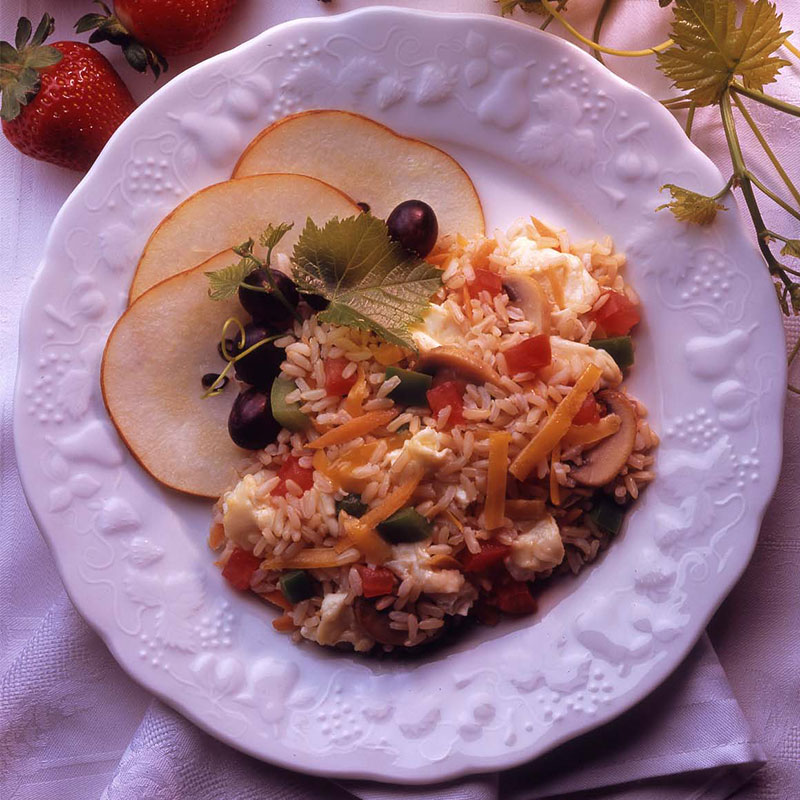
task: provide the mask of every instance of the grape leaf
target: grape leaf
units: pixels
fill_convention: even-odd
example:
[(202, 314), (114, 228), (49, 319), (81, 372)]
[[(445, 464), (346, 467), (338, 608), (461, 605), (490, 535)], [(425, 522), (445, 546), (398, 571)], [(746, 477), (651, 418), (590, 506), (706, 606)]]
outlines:
[(243, 258), (237, 263), (218, 270), (204, 273), (209, 280), (209, 297), (213, 300), (221, 300), (226, 299), (236, 294), (241, 284), (254, 268), (252, 261), (247, 258)]
[[(238, 263), (215, 271), (203, 273), (209, 278), (209, 297), (213, 300), (222, 300), (233, 296), (239, 289), (240, 285), (251, 272), (264, 264), (253, 255), (254, 241), (252, 238), (232, 248), (233, 252), (242, 258)], [(275, 226), (270, 223), (266, 229), (260, 234), (259, 243), (267, 250), (266, 267), (270, 264), (272, 250), (293, 227), (294, 223), (281, 223)]]
[(800, 258), (800, 239), (791, 239), (786, 242), (781, 250), (781, 255), (788, 255), (796, 258)]
[(667, 207), (678, 220), (695, 223), (701, 225), (707, 225), (713, 222), (718, 210), (727, 210), (725, 206), (719, 204), (714, 197), (706, 196), (673, 184), (667, 184), (659, 188), (662, 192), (665, 188), (670, 192), (671, 198), (670, 202), (657, 207), (656, 212)]
[(386, 341), (412, 350), (416, 349), (409, 333), (409, 326), (420, 322), (432, 295), (441, 287), (441, 271), (406, 251), (400, 244), (390, 238), (386, 223), (366, 213), (344, 219), (333, 218), (320, 229), (310, 218), (293, 250), (293, 277), (300, 291), (320, 295), (330, 301), (330, 305), (317, 316), (322, 321), (373, 331)]
[(270, 253), (285, 235), (294, 227), (294, 223), (281, 223), (274, 227), (271, 223), (261, 235), (259, 239), (261, 245), (269, 251)]
[(676, 87), (687, 92), (689, 97), (699, 105), (709, 105), (718, 101), (736, 75), (740, 76), (746, 87), (761, 90), (765, 84), (773, 82), (782, 66), (790, 64), (784, 59), (773, 55), (791, 33), (781, 30), (782, 16), (768, 0), (746, 0), (740, 23), (737, 27), (737, 9), (735, 0), (675, 0), (671, 36), (676, 44), (657, 55), (660, 68), (673, 82)]

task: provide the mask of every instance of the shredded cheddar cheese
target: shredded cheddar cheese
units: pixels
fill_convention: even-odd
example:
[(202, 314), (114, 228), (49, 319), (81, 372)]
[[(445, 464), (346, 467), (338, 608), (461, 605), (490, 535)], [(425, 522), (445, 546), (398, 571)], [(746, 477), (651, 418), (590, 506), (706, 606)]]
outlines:
[(548, 456), (565, 435), (586, 397), (602, 375), (602, 369), (591, 363), (585, 369), (567, 396), (562, 399), (544, 425), (512, 462), (510, 469), (511, 474), (519, 480), (524, 482), (537, 464)]
[(489, 456), (487, 478), (486, 500), (484, 510), (484, 525), (488, 531), (502, 526), (505, 513), (506, 492), (508, 471), (508, 451), (511, 435), (506, 432), (495, 432), (489, 436)]

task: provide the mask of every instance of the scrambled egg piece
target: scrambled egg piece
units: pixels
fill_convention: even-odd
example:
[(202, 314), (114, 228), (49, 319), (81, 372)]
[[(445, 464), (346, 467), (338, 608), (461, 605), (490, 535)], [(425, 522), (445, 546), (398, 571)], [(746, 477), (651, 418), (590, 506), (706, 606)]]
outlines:
[(316, 629), (316, 640), (323, 645), (334, 645), (341, 641), (344, 633), (354, 626), (354, 617), (352, 608), (346, 604), (347, 593), (342, 592), (327, 594), (323, 599), (320, 610), (320, 622)]
[(537, 248), (536, 243), (527, 237), (518, 237), (510, 243), (509, 253), (515, 262), (507, 268), (509, 272), (530, 275), (538, 280), (548, 297), (561, 308), (576, 308), (587, 305), (592, 306), (600, 295), (600, 287), (598, 283), (585, 267), (580, 258), (574, 255), (562, 253), (551, 248)]
[(433, 468), (446, 462), (451, 454), (450, 448), (442, 448), (441, 443), (444, 435), (430, 427), (424, 427), (404, 443), (403, 447), (414, 461), (421, 464), (427, 469)]
[(268, 505), (258, 505), (255, 496), (258, 488), (255, 476), (251, 474), (245, 476), (234, 488), (223, 496), (223, 525), (227, 536), (237, 545), (246, 549), (250, 549), (260, 536), (262, 530), (268, 529), (273, 525), (276, 513), (274, 508)]
[(456, 320), (452, 318), (441, 305), (432, 304), (424, 315), (422, 323), (411, 329), (411, 334), (415, 344), (420, 350), (430, 350), (437, 347), (450, 344), (456, 344), (463, 342), (464, 334)]
[(451, 449), (442, 447), (443, 434), (430, 427), (424, 427), (409, 439), (405, 441), (402, 447), (391, 451), (387, 455), (388, 463), (393, 464), (402, 453), (407, 452), (411, 460), (429, 470), (445, 463), (452, 454)]
[(511, 552), (505, 562), (510, 573), (517, 580), (530, 580), (538, 573), (558, 566), (566, 555), (558, 526), (553, 517), (549, 514), (536, 522), (529, 530), (520, 535), (511, 545)]
[(458, 570), (433, 570), (421, 563), (428, 559), (421, 546), (414, 544), (402, 544), (393, 546), (393, 558), (385, 564), (401, 581), (410, 577), (419, 582), (423, 592), (431, 594), (449, 594), (459, 592), (463, 586), (465, 581), (463, 574)]
[(602, 370), (601, 383), (602, 387), (616, 387), (622, 382), (623, 378), (621, 370), (612, 357), (607, 351), (595, 348), (587, 344), (564, 339), (558, 336), (550, 336), (552, 363), (539, 371), (541, 379), (547, 381), (566, 368), (564, 382), (568, 384), (576, 381), (589, 364), (594, 364)]

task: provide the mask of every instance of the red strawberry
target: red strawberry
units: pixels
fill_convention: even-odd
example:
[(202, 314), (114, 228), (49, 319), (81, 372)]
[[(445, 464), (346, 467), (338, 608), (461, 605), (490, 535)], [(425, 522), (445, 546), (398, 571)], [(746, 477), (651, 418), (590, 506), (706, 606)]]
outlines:
[(236, 0), (114, 0), (114, 13), (100, 0), (94, 0), (106, 12), (87, 14), (76, 23), (76, 32), (94, 29), (89, 42), (106, 41), (120, 45), (127, 60), (138, 72), (145, 72), (149, 65), (156, 77), (168, 67), (164, 56), (188, 53), (202, 48), (218, 31), (230, 15)]
[(106, 58), (89, 45), (61, 40), (48, 46), (42, 44), (54, 29), (53, 18), (45, 14), (31, 39), (31, 22), (24, 17), (19, 20), (14, 47), (8, 42), (0, 42), (1, 65), (0, 84), (2, 91), (2, 129), (9, 142), (26, 155), (76, 170), (87, 170), (118, 126), (136, 107), (129, 91)]

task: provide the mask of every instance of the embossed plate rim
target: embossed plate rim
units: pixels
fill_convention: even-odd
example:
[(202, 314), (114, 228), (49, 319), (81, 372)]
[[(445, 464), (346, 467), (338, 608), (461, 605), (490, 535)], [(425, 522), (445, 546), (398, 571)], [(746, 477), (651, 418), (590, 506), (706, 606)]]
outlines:
[[(120, 631), (109, 628), (95, 597), (91, 598), (77, 572), (72, 553), (59, 538), (59, 533), (46, 518), (45, 499), (37, 483), (37, 465), (27, 445), (32, 437), (32, 426), (24, 415), (26, 381), (30, 387), (36, 367), (33, 354), (22, 349), (18, 367), (14, 417), (14, 433), (22, 482), (33, 513), (51, 548), (69, 594), (82, 613), (102, 637), (117, 660), (133, 678), (213, 735), (250, 754), (288, 768), (315, 774), (417, 783), (448, 779), (475, 772), (514, 766), (610, 720), (626, 710), (659, 685), (682, 659), (701, 633), (714, 611), (742, 572), (754, 548), (759, 524), (778, 478), (780, 462), (780, 418), (775, 419), (776, 427), (765, 433), (776, 440), (771, 463), (762, 468), (766, 478), (757, 501), (747, 509), (747, 519), (752, 529), (746, 544), (735, 557), (736, 568), (728, 570), (724, 583), (717, 587), (711, 602), (706, 598), (702, 613), (696, 611), (685, 624), (687, 630), (671, 649), (652, 663), (648, 677), (625, 691), (595, 717), (573, 713), (569, 719), (544, 727), (544, 733), (531, 744), (487, 754), (470, 755), (467, 743), (457, 752), (414, 768), (413, 773), (396, 763), (377, 762), (385, 754), (371, 747), (370, 757), (376, 766), (364, 767), (363, 750), (329, 747), (325, 754), (304, 753), (293, 759), (290, 748), (282, 743), (255, 745), (244, 736), (225, 732), (223, 722), (216, 723), (207, 716), (209, 698), (186, 692), (179, 696), (177, 684), (166, 680), (146, 663), (137, 660)], [(569, 43), (516, 22), (478, 14), (441, 14), (398, 9), (367, 8), (332, 17), (292, 21), (276, 27), (228, 52), (215, 57), (183, 73), (138, 109), (114, 136), (95, 166), (74, 191), (54, 221), (43, 261), (37, 273), (20, 325), (22, 343), (33, 341), (38, 309), (32, 304), (41, 291), (47, 263), (52, 264), (57, 237), (65, 220), (79, 199), (88, 194), (105, 169), (113, 176), (117, 171), (114, 159), (134, 134), (139, 119), (158, 107), (161, 97), (178, 97), (183, 88), (188, 90), (195, 79), (247, 51), (257, 51), (272, 39), (278, 40), (296, 31), (347, 31), (347, 26), (362, 19), (386, 20), (413, 25), (424, 19), (447, 25), (452, 20), (455, 28), (465, 21), (491, 33), (506, 29), (513, 39), (522, 31), (530, 39), (574, 58), (574, 62), (599, 82), (612, 87), (620, 97), (638, 96), (637, 104), (647, 108), (670, 132), (666, 139), (683, 132), (668, 112), (641, 92), (597, 65), (592, 58)], [(721, 180), (715, 167), (694, 145), (684, 139), (681, 146), (699, 174), (707, 180)], [(208, 666), (212, 671), (224, 665), (226, 659), (203, 653), (194, 660), (198, 669)], [(750, 255), (749, 261), (763, 269), (754, 246), (745, 240), (739, 229), (734, 234)], [(781, 411), (785, 398), (780, 389), (770, 396), (772, 413)], [(245, 675), (241, 695), (258, 690), (252, 675)], [(764, 311), (776, 333), (780, 329), (773, 324), (778, 317), (776, 307)], [(92, 484), (76, 484), (73, 494), (93, 492)], [(264, 729), (274, 724), (259, 705), (260, 711)], [(785, 368), (777, 367), (778, 386), (785, 380)], [(333, 690), (329, 688), (318, 704), (323, 709)], [(485, 704), (473, 710), (477, 721), (479, 712), (485, 717), (487, 713)], [(474, 697), (483, 698), (487, 692), (476, 689)], [(519, 645), (522, 637), (507, 636), (509, 648), (513, 637)], [(84, 333), (92, 328), (92, 322), (86, 322)], [(93, 307), (88, 300), (87, 320)], [(537, 681), (541, 675), (534, 669), (532, 674)], [(65, 497), (68, 505), (75, 498)], [(722, 224), (731, 225), (730, 218)], [(267, 668), (267, 678), (273, 677)]]

